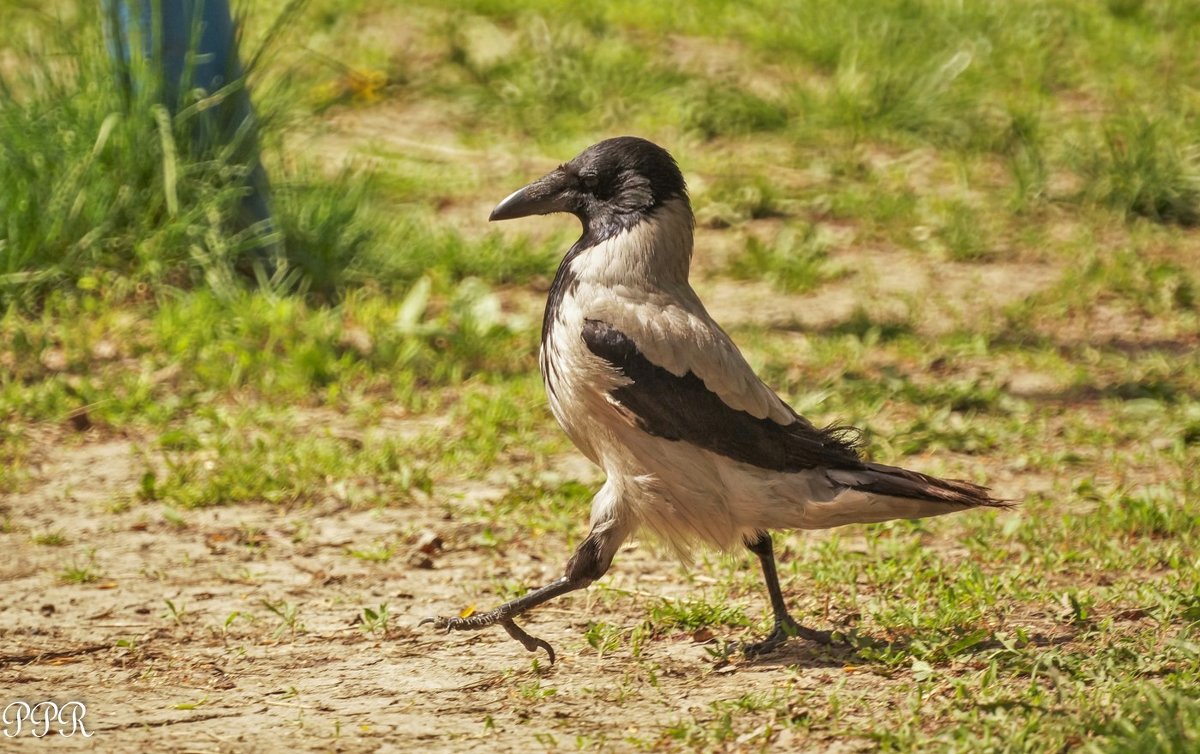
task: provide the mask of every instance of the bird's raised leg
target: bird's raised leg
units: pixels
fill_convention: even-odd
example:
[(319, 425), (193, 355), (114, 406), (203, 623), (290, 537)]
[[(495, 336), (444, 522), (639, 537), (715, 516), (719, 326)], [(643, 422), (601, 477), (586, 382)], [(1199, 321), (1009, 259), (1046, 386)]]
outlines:
[(759, 558), (774, 615), (774, 629), (766, 639), (757, 643), (746, 645), (745, 650), (746, 655), (751, 656), (767, 653), (791, 637), (796, 636), (823, 644), (832, 644), (832, 632), (820, 631), (803, 627), (790, 616), (780, 586), (773, 551), (772, 540), (768, 532), (760, 532), (753, 541), (746, 542), (746, 546)]
[(431, 624), (436, 628), (450, 630), (478, 630), (499, 624), (531, 653), (539, 648), (546, 650), (552, 665), (556, 659), (556, 654), (549, 642), (530, 635), (514, 622), (515, 617), (554, 598), (585, 587), (604, 575), (611, 564), (612, 558), (626, 535), (610, 521), (594, 525), (588, 537), (579, 544), (567, 565), (563, 577), (551, 583), (503, 604), (494, 610), (465, 617), (427, 617), (417, 625)]

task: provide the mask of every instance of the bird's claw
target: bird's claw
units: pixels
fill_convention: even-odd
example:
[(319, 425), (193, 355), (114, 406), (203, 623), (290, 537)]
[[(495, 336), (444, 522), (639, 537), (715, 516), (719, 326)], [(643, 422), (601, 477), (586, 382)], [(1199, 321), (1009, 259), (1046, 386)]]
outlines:
[(821, 631), (804, 627), (788, 616), (785, 620), (776, 621), (775, 628), (767, 638), (760, 642), (745, 645), (743, 652), (748, 657), (754, 657), (769, 653), (792, 637), (797, 637), (826, 646), (832, 645), (840, 635), (830, 631)]
[(544, 640), (530, 635), (516, 624), (511, 618), (501, 620), (501, 624), (509, 635), (518, 641), (525, 647), (527, 651), (534, 652), (539, 648), (543, 649), (547, 652), (551, 666), (554, 665), (556, 660), (556, 654), (552, 646)]
[(464, 618), (458, 617), (427, 617), (418, 622), (418, 626), (432, 624), (435, 629), (445, 629), (447, 633), (457, 630), (479, 630), (499, 623), (511, 637), (521, 643), (527, 651), (534, 652), (540, 648), (547, 652), (551, 666), (556, 662), (556, 654), (552, 646), (544, 640), (531, 635), (518, 626), (511, 617), (493, 611)]

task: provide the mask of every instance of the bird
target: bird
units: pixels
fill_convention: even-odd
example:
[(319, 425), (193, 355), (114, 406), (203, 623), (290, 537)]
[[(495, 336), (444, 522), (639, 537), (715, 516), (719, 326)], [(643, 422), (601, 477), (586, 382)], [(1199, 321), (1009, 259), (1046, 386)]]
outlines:
[(589, 534), (577, 545), (560, 578), (489, 611), (460, 617), (428, 617), (420, 622), (450, 632), (499, 626), (531, 652), (544, 649), (553, 665), (556, 655), (551, 644), (526, 632), (514, 619), (547, 601), (590, 585), (605, 575), (621, 545), (638, 531), (649, 531), (686, 561), (698, 546), (729, 551), (742, 546), (758, 557), (775, 623), (767, 638), (744, 646), (746, 656), (765, 655), (793, 636), (828, 644), (834, 633), (803, 626), (791, 616), (779, 582), (771, 532), (921, 518), (974, 508), (1004, 508), (1011, 503), (992, 497), (990, 489), (967, 481), (940, 478), (866, 459), (859, 431), (847, 426), (819, 427), (797, 413), (757, 376), (729, 335), (714, 321), (689, 282), (695, 223), (685, 179), (673, 156), (655, 143), (632, 135), (604, 139), (501, 201), (490, 214), (489, 222), (554, 213), (572, 213), (582, 224), (582, 233), (562, 259), (548, 293), (540, 336), (539, 364), (551, 412), (578, 449), (607, 475), (592, 501)]

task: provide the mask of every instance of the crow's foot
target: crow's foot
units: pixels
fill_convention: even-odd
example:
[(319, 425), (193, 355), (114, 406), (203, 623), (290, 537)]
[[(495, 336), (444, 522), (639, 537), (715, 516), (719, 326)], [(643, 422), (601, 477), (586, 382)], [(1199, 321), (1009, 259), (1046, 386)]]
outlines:
[(556, 653), (549, 643), (539, 638), (532, 636), (517, 625), (507, 612), (500, 609), (474, 615), (465, 618), (457, 617), (428, 617), (420, 621), (417, 626), (431, 624), (436, 628), (448, 631), (479, 630), (499, 623), (511, 637), (521, 643), (528, 651), (535, 652), (539, 647), (547, 652), (551, 666), (556, 662)]
[(776, 621), (774, 629), (768, 637), (760, 642), (745, 645), (744, 652), (747, 657), (754, 657), (766, 654), (775, 649), (791, 637), (799, 637), (823, 645), (830, 645), (835, 641), (833, 632), (815, 630), (802, 626), (789, 616), (784, 618)]

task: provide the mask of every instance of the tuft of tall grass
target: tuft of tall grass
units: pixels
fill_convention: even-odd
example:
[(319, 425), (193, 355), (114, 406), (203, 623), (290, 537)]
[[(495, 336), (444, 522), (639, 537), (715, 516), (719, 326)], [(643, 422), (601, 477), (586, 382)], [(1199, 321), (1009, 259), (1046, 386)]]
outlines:
[(747, 180), (736, 178), (721, 178), (698, 198), (697, 218), (700, 222), (711, 227), (730, 227), (750, 220), (774, 217), (785, 217), (793, 211), (792, 202), (787, 199), (779, 185), (762, 175), (757, 175)]
[(1111, 719), (1097, 726), (1098, 736), (1083, 749), (1091, 754), (1116, 754), (1120, 752), (1154, 752), (1158, 754), (1186, 754), (1200, 748), (1200, 703), (1183, 689), (1164, 688), (1148, 683), (1139, 683), (1129, 690), (1123, 709)]
[(768, 100), (732, 85), (723, 85), (705, 81), (695, 83), (683, 91), (680, 98), (683, 112), (679, 120), (681, 126), (705, 139), (711, 139), (721, 136), (739, 135), (782, 130), (788, 125), (791, 117), (790, 108), (784, 103)]
[(461, 29), (452, 24), (447, 31), (451, 47), (450, 57), (465, 73), (465, 80), (451, 86), (449, 93), (472, 103), (475, 113), (516, 132), (541, 137), (600, 129), (617, 122), (627, 122), (638, 103), (651, 101), (664, 90), (687, 83), (684, 75), (654, 61), (646, 50), (602, 27), (587, 27), (567, 23), (551, 26), (539, 18), (523, 22), (517, 44), (509, 54), (483, 62), (471, 56)]
[[(246, 153), (245, 128), (228, 144), (196, 138), (198, 132), (211, 126), (204, 115), (246, 82), (234, 81), (218, 92), (188, 91), (174, 114), (158, 102), (156, 74), (135, 40), (129, 61), (115, 63), (105, 47), (97, 4), (79, 2), (72, 13), (51, 18), (31, 15), (37, 26), (13, 53), (16, 63), (0, 70), (0, 208), (0, 309), (35, 310), (51, 291), (84, 290), (117, 300), (175, 289), (205, 287), (227, 297), (254, 278), (278, 293), (300, 289), (328, 301), (362, 275), (363, 259), (381, 256), (378, 246), (406, 247), (389, 233), (381, 213), (370, 214), (366, 199), (370, 186), (358, 172), (314, 179), (302, 160), (274, 160), (274, 223), (245, 224), (241, 207), (254, 155)], [(281, 145), (283, 90), (270, 90), (260, 123), (266, 145)], [(291, 2), (264, 37), (263, 49), (272, 45), (301, 3)], [(252, 71), (261, 58), (262, 49), (247, 56)], [(120, 84), (125, 74), (135, 84), (127, 89)]]
[(1067, 271), (1060, 282), (1044, 294), (1045, 302), (1076, 311), (1086, 311), (1101, 301), (1120, 302), (1131, 310), (1154, 316), (1166, 316), (1176, 313), (1194, 312), (1200, 305), (1200, 284), (1194, 272), (1174, 262), (1150, 258), (1137, 247), (1096, 253), (1079, 260), (1075, 267)]
[(730, 84), (684, 73), (667, 58), (664, 51), (628, 38), (615, 25), (601, 19), (556, 18), (552, 24), (542, 17), (521, 16), (512, 49), (488, 59), (474, 54), (460, 22), (451, 20), (446, 30), (450, 46), (449, 58), (464, 75), (441, 92), (470, 102), (474, 112), (494, 126), (549, 141), (580, 133), (596, 135), (617, 128), (626, 131), (657, 129), (663, 122), (703, 138), (782, 130), (789, 124), (792, 113), (788, 103), (769, 100)]
[(933, 203), (933, 209), (936, 237), (945, 248), (948, 257), (955, 261), (966, 262), (986, 259), (992, 251), (992, 241), (982, 212), (964, 201), (951, 199)]
[(768, 279), (779, 289), (786, 292), (801, 293), (815, 289), (838, 274), (829, 269), (827, 262), (829, 242), (816, 225), (809, 224), (801, 228), (790, 226), (784, 228), (772, 243), (768, 244), (752, 236), (747, 239), (745, 251), (731, 261), (728, 271), (737, 279)]
[[(0, 306), (31, 306), (56, 287), (89, 287), (89, 281), (106, 280), (122, 291), (139, 286), (181, 286), (226, 278), (249, 249), (262, 247), (261, 229), (237, 232), (228, 225), (241, 197), (245, 166), (232, 163), (221, 148), (199, 154), (188, 136), (188, 120), (197, 111), (173, 119), (156, 100), (153, 85), (134, 88), (128, 102), (118, 84), (118, 72), (104, 48), (97, 10), (82, 3), (75, 15), (44, 23), (21, 55), (21, 63), (0, 74), (0, 151), (0, 181), (6, 187), (0, 198)], [(151, 79), (147, 62), (134, 56), (132, 75)]]
[(1097, 137), (1076, 151), (1077, 168), (1085, 182), (1084, 195), (1095, 202), (1112, 207), (1128, 216), (1139, 216), (1158, 222), (1192, 226), (1200, 224), (1200, 143), (1186, 125), (1178, 119), (1150, 116), (1142, 111), (1119, 113), (1105, 120)]

